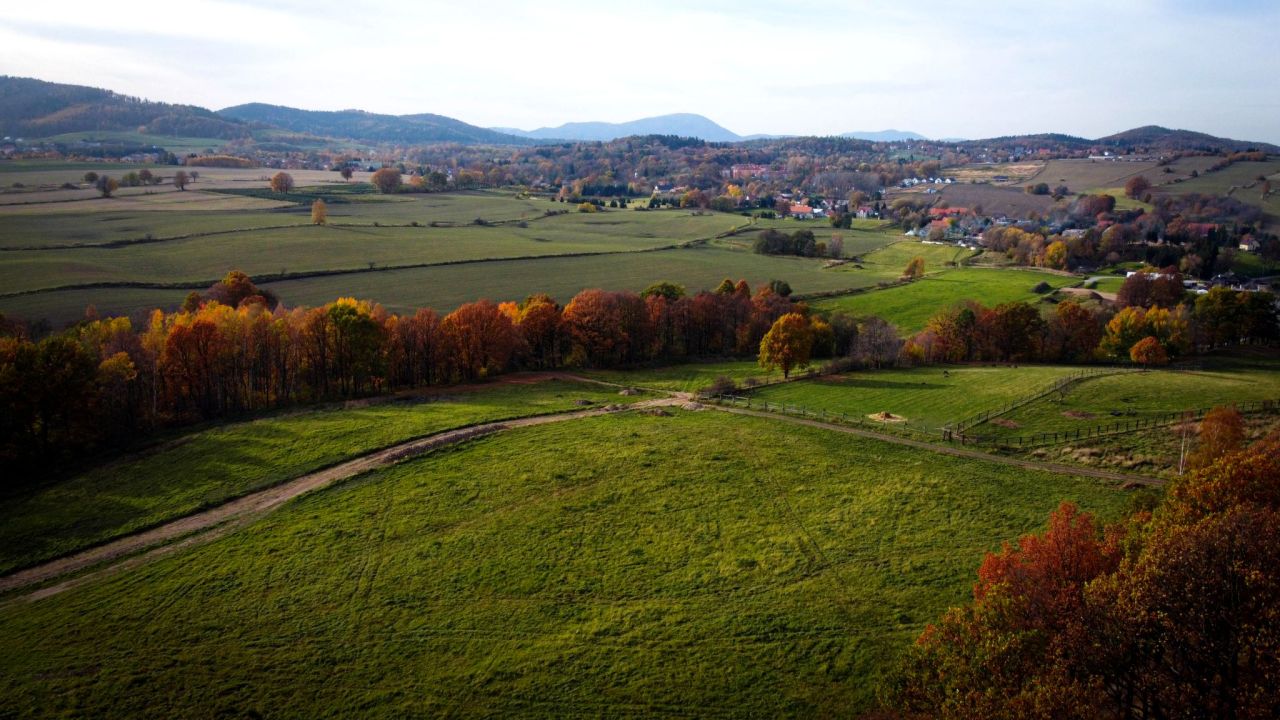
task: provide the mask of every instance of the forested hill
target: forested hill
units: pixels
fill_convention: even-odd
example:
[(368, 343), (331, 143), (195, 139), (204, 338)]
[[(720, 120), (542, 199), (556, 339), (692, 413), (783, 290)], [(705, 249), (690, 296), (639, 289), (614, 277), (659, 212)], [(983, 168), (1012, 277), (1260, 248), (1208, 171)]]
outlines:
[(0, 76), (0, 135), (18, 137), (42, 137), (71, 132), (90, 131), (143, 131), (151, 134), (231, 139), (251, 136), (251, 129), (241, 121), (220, 116), (205, 108), (148, 101), (102, 89), (41, 81), (35, 79)]
[(1185, 130), (1176, 130), (1153, 125), (1136, 128), (1097, 139), (1097, 143), (1109, 146), (1140, 146), (1157, 147), (1163, 150), (1246, 151), (1258, 150), (1271, 153), (1280, 152), (1280, 146), (1261, 142), (1236, 140), (1217, 137), (1204, 133)]
[(452, 118), (428, 113), (400, 116), (371, 113), (359, 110), (327, 111), (313, 111), (260, 103), (249, 103), (220, 110), (217, 114), (232, 120), (260, 123), (300, 133), (337, 138), (348, 138), (367, 142), (406, 145), (446, 142), (468, 144), (517, 145), (535, 144), (534, 140), (501, 133), (468, 124)]

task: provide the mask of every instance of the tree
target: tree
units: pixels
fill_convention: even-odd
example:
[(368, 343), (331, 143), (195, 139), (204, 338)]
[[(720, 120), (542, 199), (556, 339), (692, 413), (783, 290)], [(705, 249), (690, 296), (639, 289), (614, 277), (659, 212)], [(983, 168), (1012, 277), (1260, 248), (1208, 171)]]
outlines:
[(660, 296), (664, 297), (668, 300), (673, 301), (685, 296), (686, 290), (684, 286), (674, 283), (664, 281), (651, 284), (641, 293), (641, 297)]
[(1140, 175), (1129, 179), (1125, 184), (1124, 190), (1127, 197), (1135, 199), (1140, 199), (1151, 186), (1150, 181), (1144, 176)]
[(1066, 244), (1063, 241), (1059, 240), (1052, 243), (1046, 248), (1045, 255), (1045, 265), (1051, 267), (1064, 270), (1067, 268), (1067, 260), (1068, 256)]
[(97, 178), (95, 186), (100, 193), (102, 197), (107, 198), (111, 197), (112, 193), (119, 188), (119, 182), (113, 178), (104, 175)]
[(490, 301), (482, 300), (461, 306), (441, 320), (440, 329), (457, 373), (463, 380), (474, 380), (500, 372), (506, 368), (511, 361), (520, 343), (521, 338), (509, 317)]
[(831, 258), (840, 259), (844, 257), (844, 243), (843, 238), (839, 235), (833, 234), (827, 244), (827, 253)]
[(345, 165), (340, 168), (339, 172), (344, 181), (350, 181), (354, 173), (352, 167), (348, 165)]
[(180, 190), (178, 191), (184, 191), (190, 180), (190, 178), (186, 172), (182, 170), (178, 170), (174, 175), (172, 181), (174, 186)]
[(274, 174), (270, 180), (270, 187), (275, 193), (285, 194), (291, 191), (294, 187), (294, 180), (290, 174), (281, 171)]
[(92, 185), (96, 183), (99, 177), (97, 173), (93, 171), (87, 171), (83, 176), (83, 181), (88, 184)]
[(1219, 458), (1240, 448), (1244, 442), (1245, 434), (1244, 418), (1234, 406), (1218, 406), (1211, 409), (1200, 423), (1197, 435), (1197, 447), (1189, 459), (1191, 468), (1200, 468), (1207, 467)]
[(379, 193), (390, 194), (397, 192), (400, 188), (402, 184), (402, 176), (399, 170), (395, 168), (382, 168), (377, 171), (371, 176), (370, 181)]
[(898, 357), (903, 345), (896, 326), (877, 316), (868, 316), (859, 324), (851, 352), (852, 359), (865, 366), (877, 368), (893, 364)]
[(791, 312), (777, 319), (760, 343), (759, 362), (760, 366), (770, 370), (777, 368), (782, 370), (785, 378), (789, 378), (790, 371), (797, 367), (804, 367), (809, 365), (813, 342), (813, 330), (807, 318), (799, 313)]
[(312, 202), (311, 213), (311, 220), (314, 225), (322, 225), (326, 224), (327, 218), (327, 207), (325, 202), (318, 198)]
[(1147, 336), (1133, 345), (1130, 350), (1130, 359), (1134, 362), (1145, 367), (1160, 366), (1168, 364), (1168, 355), (1163, 345), (1154, 336)]
[(141, 183), (145, 185), (153, 184), (154, 176), (152, 172), (149, 169), (145, 168), (138, 172), (138, 177)]
[(924, 275), (925, 269), (925, 259), (921, 256), (915, 256), (909, 262), (902, 275), (903, 279), (914, 280), (918, 279)]

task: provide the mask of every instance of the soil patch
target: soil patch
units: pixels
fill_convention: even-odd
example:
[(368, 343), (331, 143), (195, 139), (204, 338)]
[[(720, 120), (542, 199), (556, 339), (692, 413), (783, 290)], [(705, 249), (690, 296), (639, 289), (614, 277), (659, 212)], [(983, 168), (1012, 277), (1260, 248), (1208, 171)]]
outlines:
[(884, 423), (900, 423), (905, 422), (907, 418), (899, 416), (887, 411), (882, 411), (867, 415), (868, 418), (874, 421)]
[(1096, 415), (1087, 411), (1069, 410), (1063, 412), (1062, 415), (1069, 418), (1082, 420), (1093, 419), (1097, 416)]

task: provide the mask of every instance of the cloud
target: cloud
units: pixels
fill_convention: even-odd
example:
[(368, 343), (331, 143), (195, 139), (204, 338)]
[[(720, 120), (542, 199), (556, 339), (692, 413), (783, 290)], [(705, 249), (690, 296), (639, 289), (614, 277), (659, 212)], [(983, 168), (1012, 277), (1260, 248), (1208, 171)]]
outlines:
[(984, 136), (1050, 131), (1096, 136), (1150, 122), (1280, 142), (1274, 109), (1264, 99), (1280, 96), (1280, 60), (1265, 29), (1280, 23), (1280, 6), (1262, 1), (1208, 5), (1183, 0), (992, 2), (837, 3), (806, 0), (788, 4), (705, 0), (695, 6), (667, 0), (638, 5), (549, 2), (398, 3), (280, 0), (265, 8), (247, 0), (138, 1), (112, 5), (71, 0), (60, 3), (55, 24), (45, 6), (17, 3), (0, 18), (0, 65), (7, 73), (99, 86), (146, 97), (215, 107), (257, 100), (317, 109), (359, 108), (391, 113), (436, 112), (481, 125), (535, 127), (579, 120), (625, 120), (671, 112), (699, 112), (741, 133), (837, 133), (854, 129), (898, 127), (936, 136)]

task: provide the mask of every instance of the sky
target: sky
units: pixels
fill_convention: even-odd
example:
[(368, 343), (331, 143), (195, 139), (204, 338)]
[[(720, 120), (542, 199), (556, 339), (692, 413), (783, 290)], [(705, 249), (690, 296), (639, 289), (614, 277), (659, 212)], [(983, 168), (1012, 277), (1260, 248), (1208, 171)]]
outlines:
[(101, 87), (158, 101), (189, 103), (215, 109), (253, 101), (323, 110), (355, 108), (391, 114), (434, 112), (477, 125), (533, 128), (589, 119), (616, 122), (675, 112), (699, 113), (742, 135), (757, 133), (823, 135), (894, 128), (937, 137), (977, 138), (1059, 131), (1092, 138), (1148, 124), (1202, 131), (1229, 138), (1280, 142), (1280, 0), (1197, 2), (1190, 0), (992, 0), (987, 2), (791, 1), (506, 2), (319, 0), (119, 0), (115, 2), (60, 0), (54, 3), (9, 2), (0, 16), (0, 74)]

